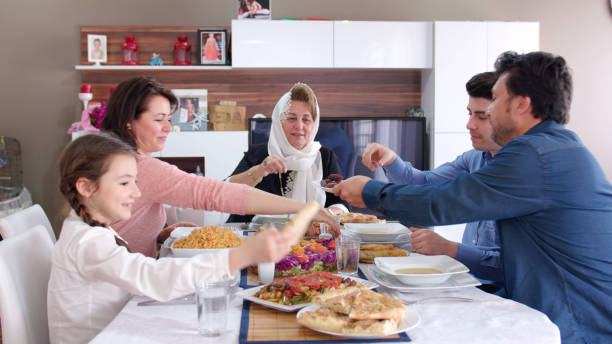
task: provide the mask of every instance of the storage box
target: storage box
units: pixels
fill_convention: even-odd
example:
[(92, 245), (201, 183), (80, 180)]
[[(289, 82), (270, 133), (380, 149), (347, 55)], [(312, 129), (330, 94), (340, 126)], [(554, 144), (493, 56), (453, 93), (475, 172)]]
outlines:
[(212, 105), (210, 110), (209, 121), (209, 129), (217, 131), (243, 131), (248, 130), (246, 118), (246, 107), (242, 106), (216, 105)]

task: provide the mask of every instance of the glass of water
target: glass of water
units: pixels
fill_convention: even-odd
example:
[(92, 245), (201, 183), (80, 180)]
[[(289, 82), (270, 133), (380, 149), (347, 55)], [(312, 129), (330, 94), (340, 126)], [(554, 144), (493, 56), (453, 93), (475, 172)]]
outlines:
[(342, 233), (339, 237), (336, 238), (336, 255), (338, 274), (345, 278), (357, 275), (358, 271), (359, 253), (361, 241), (359, 237), (354, 235), (350, 235), (346, 233)]
[(211, 337), (220, 336), (225, 332), (228, 319), (230, 296), (230, 292), (232, 279), (214, 282), (208, 281), (200, 281), (196, 283), (196, 300), (198, 324), (198, 333), (203, 336)]

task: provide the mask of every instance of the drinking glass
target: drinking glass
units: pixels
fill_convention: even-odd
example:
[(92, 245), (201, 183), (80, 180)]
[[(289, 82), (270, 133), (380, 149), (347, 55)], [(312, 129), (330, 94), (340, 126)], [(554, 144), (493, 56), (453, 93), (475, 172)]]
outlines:
[(220, 336), (226, 329), (226, 325), (228, 321), (228, 316), (230, 296), (230, 292), (232, 280), (226, 280), (213, 282), (207, 281), (201, 281), (196, 283), (196, 300), (198, 323), (198, 333), (203, 336), (211, 337)]
[(358, 271), (359, 251), (361, 242), (360, 237), (343, 233), (338, 237), (336, 239), (336, 255), (338, 274), (345, 278), (357, 275)]

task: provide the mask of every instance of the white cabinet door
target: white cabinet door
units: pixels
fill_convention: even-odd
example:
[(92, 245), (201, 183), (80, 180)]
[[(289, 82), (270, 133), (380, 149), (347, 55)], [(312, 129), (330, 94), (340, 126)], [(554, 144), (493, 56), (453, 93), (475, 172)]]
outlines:
[(465, 89), (465, 84), (473, 75), (485, 71), (487, 53), (486, 38), (486, 22), (435, 22), (434, 75), (435, 82), (434, 127), (434, 132), (466, 132), (468, 94)]
[(339, 68), (432, 68), (432, 49), (433, 27), (432, 22), (382, 22), (348, 21), (334, 21), (334, 67)]
[(434, 168), (439, 166), (444, 163), (453, 161), (461, 154), (473, 148), (471, 142), (469, 134), (467, 133), (436, 133), (434, 136)]
[(293, 68), (333, 68), (333, 21), (297, 21), (281, 20), (277, 21), (257, 20), (232, 20), (232, 67)]
[(526, 53), (539, 50), (539, 23), (535, 22), (487, 22), (487, 70), (494, 70), (494, 63), (498, 56), (505, 51), (512, 50), (518, 53)]

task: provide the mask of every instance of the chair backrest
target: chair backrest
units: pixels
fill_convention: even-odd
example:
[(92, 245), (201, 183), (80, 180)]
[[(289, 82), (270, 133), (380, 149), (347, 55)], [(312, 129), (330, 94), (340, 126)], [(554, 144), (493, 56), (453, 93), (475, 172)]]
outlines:
[(47, 288), (50, 275), (53, 246), (46, 229), (41, 224), (0, 242), (0, 317), (3, 344), (26, 344), (49, 343), (49, 338), (47, 315)]
[(9, 238), (37, 225), (43, 225), (46, 229), (53, 243), (56, 243), (56, 238), (50, 223), (44, 211), (40, 205), (36, 204), (32, 206), (0, 219), (0, 236), (5, 239)]

